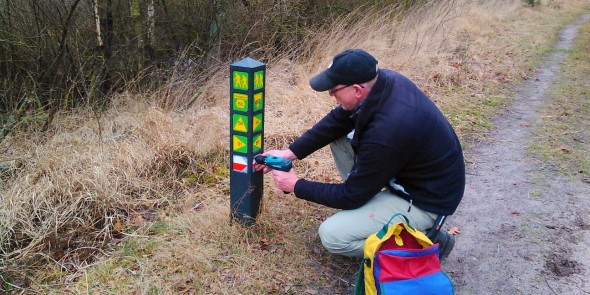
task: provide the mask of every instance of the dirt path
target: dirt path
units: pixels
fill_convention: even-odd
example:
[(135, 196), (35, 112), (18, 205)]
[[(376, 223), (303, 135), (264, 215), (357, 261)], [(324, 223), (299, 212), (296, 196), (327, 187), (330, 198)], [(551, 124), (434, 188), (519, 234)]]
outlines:
[(590, 14), (586, 14), (562, 30), (554, 51), (540, 67), (536, 74), (518, 89), (512, 105), (506, 107), (504, 114), (494, 120), (494, 129), (484, 141), (476, 143), (466, 155), (469, 162), (465, 197), (456, 214), (446, 225), (462, 228), (455, 249), (448, 259), (443, 262), (443, 267), (453, 280), (458, 294), (590, 294), (590, 188), (590, 184), (556, 175), (540, 162), (526, 155), (532, 135), (540, 120), (537, 109), (546, 103), (548, 91), (560, 70), (560, 66), (570, 48), (579, 28), (590, 19)]

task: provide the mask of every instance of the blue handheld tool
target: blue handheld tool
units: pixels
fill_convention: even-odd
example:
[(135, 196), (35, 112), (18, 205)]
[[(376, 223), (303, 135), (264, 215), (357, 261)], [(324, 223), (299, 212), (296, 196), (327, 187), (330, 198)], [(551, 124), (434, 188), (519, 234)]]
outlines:
[(255, 162), (259, 164), (265, 165), (273, 169), (281, 171), (288, 172), (292, 167), (292, 163), (290, 160), (275, 156), (270, 155), (266, 156), (260, 155), (256, 155), (254, 158)]

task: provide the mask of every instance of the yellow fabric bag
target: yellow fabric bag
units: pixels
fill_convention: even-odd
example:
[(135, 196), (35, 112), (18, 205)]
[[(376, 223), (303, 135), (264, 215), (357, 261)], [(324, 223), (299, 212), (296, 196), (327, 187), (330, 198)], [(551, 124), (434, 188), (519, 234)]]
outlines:
[[(364, 256), (355, 287), (355, 294), (375, 295), (380, 294), (414, 294), (454, 294), (453, 287), (448, 277), (442, 271), (440, 265), (438, 244), (434, 244), (424, 233), (415, 229), (409, 224), (409, 220), (402, 214), (398, 213), (393, 215), (389, 221), (380, 231), (369, 236), (364, 244)], [(406, 221), (390, 224), (393, 219), (401, 215)]]

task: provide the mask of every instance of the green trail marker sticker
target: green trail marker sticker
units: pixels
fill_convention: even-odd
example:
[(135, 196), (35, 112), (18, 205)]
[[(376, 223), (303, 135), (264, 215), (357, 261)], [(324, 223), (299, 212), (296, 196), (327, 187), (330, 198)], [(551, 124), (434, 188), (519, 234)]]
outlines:
[(260, 89), (264, 87), (264, 71), (258, 71), (254, 73), (254, 90), (256, 90)]
[(263, 92), (258, 92), (260, 93), (256, 93), (253, 95), (254, 101), (253, 111), (255, 112), (261, 110), (263, 107), (264, 103)]
[(248, 72), (234, 71), (232, 75), (232, 80), (233, 88), (235, 89), (244, 90), (248, 90)]
[(248, 96), (247, 94), (237, 93), (233, 93), (233, 97), (232, 106), (233, 110), (236, 111), (247, 112), (248, 110)]

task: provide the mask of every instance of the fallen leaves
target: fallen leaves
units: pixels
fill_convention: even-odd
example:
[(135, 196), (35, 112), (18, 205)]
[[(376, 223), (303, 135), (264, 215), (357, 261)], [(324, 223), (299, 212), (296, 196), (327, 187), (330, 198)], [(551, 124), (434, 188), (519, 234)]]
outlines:
[(122, 223), (118, 218), (113, 226), (112, 233), (115, 235), (117, 235), (123, 232), (123, 225)]
[(139, 226), (144, 224), (146, 220), (145, 219), (142, 215), (136, 214), (132, 216), (129, 221), (129, 224), (133, 226)]
[(456, 235), (460, 234), (460, 229), (457, 227), (452, 227), (448, 229), (447, 232), (448, 233), (452, 235)]

